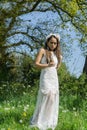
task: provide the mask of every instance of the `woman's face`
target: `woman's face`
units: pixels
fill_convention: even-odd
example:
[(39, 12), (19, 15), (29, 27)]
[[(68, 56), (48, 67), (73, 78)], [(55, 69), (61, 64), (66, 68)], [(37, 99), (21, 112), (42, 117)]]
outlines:
[(53, 37), (52, 37), (47, 44), (47, 45), (52, 52), (57, 46), (57, 39)]

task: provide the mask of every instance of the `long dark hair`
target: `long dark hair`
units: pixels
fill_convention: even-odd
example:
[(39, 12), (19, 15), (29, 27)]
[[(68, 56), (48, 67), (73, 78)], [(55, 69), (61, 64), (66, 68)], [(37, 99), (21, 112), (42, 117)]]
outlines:
[(47, 38), (45, 44), (44, 49), (46, 50), (47, 58), (47, 62), (49, 58), (49, 53), (48, 55), (49, 51), (49, 48), (47, 44), (53, 36), (57, 41), (57, 47), (53, 50), (56, 56), (57, 56), (58, 62), (62, 61), (61, 60), (61, 55), (60, 44), (59, 40), (55, 35), (51, 35), (51, 36)]

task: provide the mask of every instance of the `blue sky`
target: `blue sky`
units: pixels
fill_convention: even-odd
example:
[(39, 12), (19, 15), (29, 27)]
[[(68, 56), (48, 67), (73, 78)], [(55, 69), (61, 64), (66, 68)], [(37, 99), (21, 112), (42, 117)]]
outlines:
[[(48, 11), (49, 12), (42, 13), (34, 12), (23, 15), (19, 17), (19, 18), (23, 20), (20, 24), (21, 25), (20, 28), (16, 28), (19, 30), (24, 31), (26, 30), (28, 25), (32, 27), (38, 27), (42, 28), (42, 31), (44, 27), (45, 29), (45, 26), (42, 26), (42, 23), (48, 21), (49, 23), (46, 27), (48, 31), (47, 33), (46, 31), (47, 34), (52, 33), (59, 33), (61, 37), (61, 43), (65, 43), (70, 49), (67, 57), (65, 56), (65, 52), (63, 52), (63, 53), (64, 58), (63, 59), (67, 66), (68, 66), (68, 70), (69, 70), (71, 74), (76, 75), (74, 76), (79, 77), (81, 75), (83, 68), (85, 60), (85, 57), (84, 57), (80, 48), (79, 40), (78, 40), (80, 36), (79, 37), (78, 32), (75, 32), (73, 26), (72, 28), (69, 22), (65, 25), (69, 27), (67, 28), (68, 27), (64, 27), (64, 29), (62, 29), (61, 20), (57, 13), (56, 12), (52, 12)], [(14, 43), (14, 39), (16, 42), (16, 38), (18, 40), (16, 36), (15, 36), (13, 41)], [(23, 38), (20, 34), (20, 38), (19, 40)], [(56, 23), (56, 26), (54, 26), (54, 23)], [(65, 47), (64, 49), (63, 47), (63, 51), (64, 51)], [(72, 39), (73, 39), (74, 39), (73, 41)], [(72, 41), (71, 43), (71, 39)], [(70, 57), (69, 55), (70, 53)]]
[(80, 76), (83, 70), (84, 65), (85, 61), (85, 59), (84, 55), (83, 55), (78, 43), (79, 42), (75, 43), (74, 43), (72, 48), (73, 50), (72, 54), (71, 61), (67, 63), (68, 67), (69, 70), (71, 74), (73, 74), (78, 77)]

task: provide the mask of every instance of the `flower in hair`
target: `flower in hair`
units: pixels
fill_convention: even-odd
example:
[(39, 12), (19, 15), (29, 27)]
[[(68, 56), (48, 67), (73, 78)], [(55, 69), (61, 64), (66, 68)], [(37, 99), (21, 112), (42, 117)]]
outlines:
[(60, 35), (58, 34), (51, 34), (53, 33), (49, 34), (46, 38), (47, 39), (51, 37), (52, 36), (56, 36), (54, 37), (58, 38), (59, 42), (60, 40)]

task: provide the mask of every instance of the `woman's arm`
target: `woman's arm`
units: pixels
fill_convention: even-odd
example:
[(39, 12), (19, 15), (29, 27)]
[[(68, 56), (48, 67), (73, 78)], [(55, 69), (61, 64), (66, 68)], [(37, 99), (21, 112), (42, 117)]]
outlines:
[(48, 67), (48, 64), (42, 64), (40, 63), (43, 56), (45, 52), (46, 51), (42, 48), (41, 48), (37, 55), (35, 62), (36, 67), (41, 68), (41, 69), (44, 68)]
[(63, 58), (61, 54), (60, 56), (60, 61), (58, 61), (57, 69), (59, 69), (61, 65), (62, 61), (62, 57)]
[(45, 54), (45, 51), (42, 47), (37, 55), (35, 62), (36, 67), (40, 68), (41, 69), (48, 67), (54, 66), (54, 64), (53, 63), (47, 64), (49, 63), (43, 64), (42, 65), (41, 60), (44, 54)]

